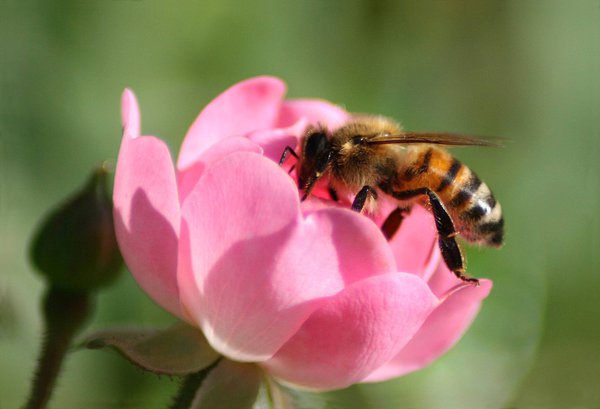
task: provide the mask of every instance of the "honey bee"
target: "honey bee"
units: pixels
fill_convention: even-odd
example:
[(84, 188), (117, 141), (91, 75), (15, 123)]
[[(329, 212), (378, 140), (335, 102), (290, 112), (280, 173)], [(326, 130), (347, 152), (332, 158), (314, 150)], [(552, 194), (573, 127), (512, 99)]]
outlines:
[(425, 200), (433, 214), (438, 234), (438, 244), (445, 264), (460, 280), (478, 285), (478, 279), (465, 275), (465, 262), (461, 249), (456, 240), (458, 234), (470, 242), (486, 246), (499, 247), (503, 244), (504, 224), (501, 207), (488, 187), (476, 174), (447, 151), (443, 146), (495, 146), (492, 142), (474, 137), (448, 133), (404, 132), (399, 124), (385, 117), (363, 115), (356, 116), (333, 132), (324, 127), (309, 128), (301, 141), (301, 151), (299, 155), (289, 146), (285, 148), (280, 161), (281, 166), (289, 153), (295, 157), (299, 188), (303, 190), (303, 201), (310, 195), (317, 181), (324, 177), (328, 180), (330, 193), (333, 200), (338, 200), (338, 193), (354, 195), (352, 209), (359, 212), (375, 210), (379, 198), (386, 197), (397, 202), (398, 207), (388, 218), (381, 229), (390, 238), (399, 227), (403, 216), (414, 203)]

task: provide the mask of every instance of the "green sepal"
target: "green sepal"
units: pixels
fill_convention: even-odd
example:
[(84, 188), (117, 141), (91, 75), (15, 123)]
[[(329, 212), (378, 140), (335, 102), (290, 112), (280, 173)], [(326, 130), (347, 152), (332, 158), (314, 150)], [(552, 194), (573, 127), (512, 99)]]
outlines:
[(53, 287), (71, 291), (91, 291), (109, 284), (116, 278), (122, 267), (122, 259), (115, 236), (112, 211), (112, 202), (107, 191), (107, 176), (108, 172), (104, 166), (100, 166), (92, 174), (85, 186), (48, 215), (40, 224), (32, 242), (31, 258), (36, 268), (49, 282)]
[(208, 374), (197, 391), (188, 409), (221, 409), (225, 408), (248, 409), (252, 408), (256, 401), (263, 376), (262, 370), (256, 364), (235, 362), (227, 359), (222, 359)]
[(294, 396), (290, 389), (280, 384), (272, 377), (269, 374), (265, 373), (263, 379), (258, 398), (254, 409), (264, 408), (275, 409), (297, 409), (295, 402)]
[(166, 329), (146, 329), (114, 328), (97, 332), (89, 336), (83, 341), (82, 346), (91, 349), (112, 348), (137, 366), (145, 370), (156, 374), (175, 375), (188, 375), (199, 371), (215, 362), (219, 357), (218, 353), (211, 348), (201, 331), (184, 323), (178, 323)]

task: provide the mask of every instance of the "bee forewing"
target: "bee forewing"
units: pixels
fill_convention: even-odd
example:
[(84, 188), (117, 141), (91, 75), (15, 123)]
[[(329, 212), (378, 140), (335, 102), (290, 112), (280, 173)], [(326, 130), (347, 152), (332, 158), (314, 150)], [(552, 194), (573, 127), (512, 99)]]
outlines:
[(476, 146), (497, 147), (502, 146), (499, 139), (490, 139), (474, 136), (461, 134), (440, 132), (401, 132), (400, 134), (394, 135), (377, 135), (368, 139), (367, 144), (421, 144), (419, 143), (453, 146)]

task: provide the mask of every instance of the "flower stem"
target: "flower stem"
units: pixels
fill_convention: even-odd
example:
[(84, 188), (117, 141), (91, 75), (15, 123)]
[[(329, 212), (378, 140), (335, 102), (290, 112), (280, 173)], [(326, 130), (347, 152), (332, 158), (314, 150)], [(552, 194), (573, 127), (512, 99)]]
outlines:
[(37, 368), (33, 379), (31, 391), (24, 409), (42, 409), (46, 407), (50, 399), (58, 375), (69, 347), (74, 336), (92, 314), (93, 306), (89, 294), (84, 292), (72, 292), (59, 289), (55, 287), (50, 287), (45, 295), (43, 302), (43, 310), (46, 329)]
[(169, 409), (188, 409), (192, 407), (193, 401), (197, 393), (205, 378), (207, 377), (211, 370), (215, 368), (221, 360), (221, 358), (219, 358), (209, 366), (195, 373), (188, 375), (184, 378), (177, 394)]

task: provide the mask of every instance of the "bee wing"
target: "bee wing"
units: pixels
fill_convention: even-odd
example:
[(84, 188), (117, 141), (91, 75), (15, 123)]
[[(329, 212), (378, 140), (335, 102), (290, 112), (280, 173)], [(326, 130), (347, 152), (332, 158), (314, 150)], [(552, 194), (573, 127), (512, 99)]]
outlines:
[(394, 135), (377, 135), (370, 138), (365, 142), (369, 144), (435, 144), (451, 146), (480, 146), (497, 147), (502, 145), (496, 140), (491, 140), (473, 136), (453, 133), (437, 132), (401, 132), (400, 134)]

